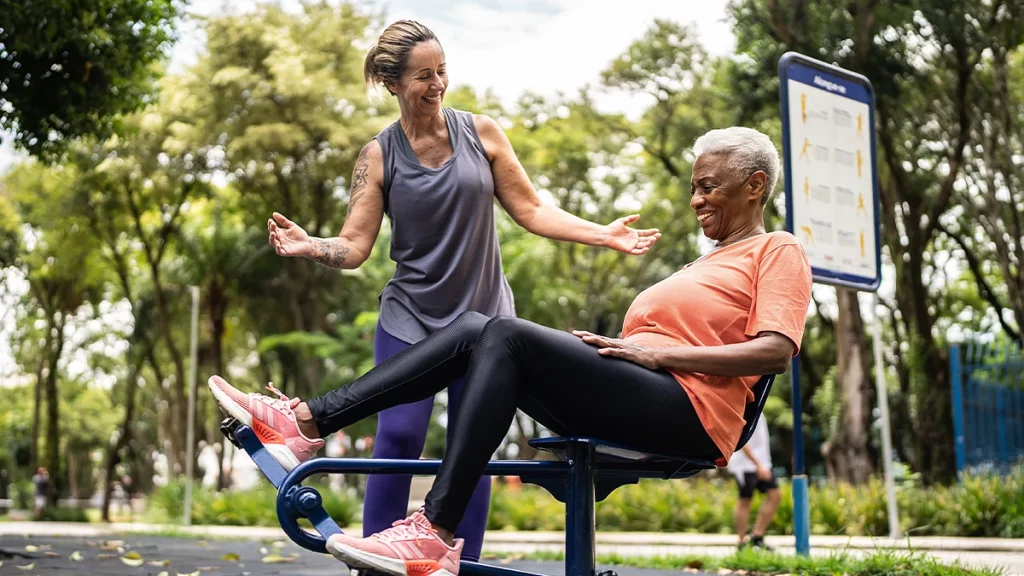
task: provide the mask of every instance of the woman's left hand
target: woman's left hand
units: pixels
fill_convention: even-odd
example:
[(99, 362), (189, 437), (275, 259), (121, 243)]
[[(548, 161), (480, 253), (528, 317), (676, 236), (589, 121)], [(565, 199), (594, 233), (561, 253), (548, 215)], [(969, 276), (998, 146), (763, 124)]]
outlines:
[(599, 347), (598, 353), (604, 356), (609, 356), (623, 359), (652, 370), (661, 368), (654, 350), (647, 348), (630, 344), (620, 339), (609, 338), (584, 331), (577, 330), (572, 333), (581, 338), (583, 342)]
[(616, 220), (605, 226), (606, 232), (606, 238), (605, 245), (610, 248), (633, 255), (643, 255), (662, 236), (657, 228), (639, 230), (631, 228), (628, 226), (639, 219), (639, 214), (633, 214)]

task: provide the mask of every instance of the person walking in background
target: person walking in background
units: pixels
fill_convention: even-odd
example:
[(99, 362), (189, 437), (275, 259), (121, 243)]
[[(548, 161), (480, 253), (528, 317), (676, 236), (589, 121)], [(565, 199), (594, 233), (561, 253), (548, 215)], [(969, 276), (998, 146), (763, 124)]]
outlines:
[(47, 497), (49, 489), (49, 478), (47, 469), (44, 467), (39, 467), (36, 474), (33, 477), (34, 491), (34, 514), (33, 516), (35, 520), (41, 520), (47, 504)]
[[(740, 548), (751, 546), (768, 550), (772, 550), (764, 541), (764, 535), (774, 516), (779, 504), (781, 496), (772, 468), (768, 427), (766, 419), (762, 413), (752, 436), (746, 445), (732, 457), (726, 470), (736, 478), (739, 490), (739, 496), (734, 513), (734, 520)], [(748, 528), (750, 511), (755, 490), (762, 492), (766, 496), (760, 507), (750, 539), (746, 539)]]

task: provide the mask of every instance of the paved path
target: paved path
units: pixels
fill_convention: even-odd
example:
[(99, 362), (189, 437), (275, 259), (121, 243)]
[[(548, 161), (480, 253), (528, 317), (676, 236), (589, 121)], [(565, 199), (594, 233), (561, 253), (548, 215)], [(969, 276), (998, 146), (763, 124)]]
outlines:
[[(4, 559), (0, 574), (11, 574), (59, 576), (155, 576), (163, 572), (171, 576), (188, 576), (199, 570), (200, 576), (270, 576), (274, 575), (305, 576), (339, 576), (345, 573), (344, 566), (330, 556), (308, 552), (289, 542), (276, 547), (273, 542), (227, 540), (211, 541), (175, 537), (139, 535), (124, 537), (116, 541), (91, 539), (86, 537), (60, 537), (48, 536), (30, 537), (6, 535), (0, 537), (0, 549), (23, 554), (31, 558), (18, 557)], [(556, 576), (563, 576), (563, 565), (559, 562), (513, 561), (502, 565), (506, 567)], [(615, 567), (619, 576), (679, 576), (676, 571)], [(121, 556), (133, 551), (142, 556), (143, 566), (130, 566), (121, 561)], [(281, 563), (264, 563), (263, 559), (272, 554), (289, 560)], [(15, 568), (33, 565), (32, 569), (20, 571)], [(82, 560), (69, 559), (77, 551)], [(39, 547), (31, 552), (26, 551), (25, 546)], [(692, 573), (698, 576), (714, 576), (706, 573)]]
[[(913, 550), (925, 553), (947, 563), (958, 562), (970, 566), (984, 566), (1005, 568), (1008, 575), (1024, 576), (1024, 539), (1006, 539), (915, 537), (907, 539), (813, 536), (811, 540), (812, 555), (825, 557), (840, 552), (861, 556), (877, 549)], [(71, 536), (81, 540), (122, 539), (128, 534), (141, 538), (147, 533), (172, 530), (199, 538), (257, 542), (288, 541), (280, 528), (259, 528), (219, 526), (186, 528), (135, 524), (91, 524), (8, 522), (0, 524), (0, 542), (6, 542), (9, 538), (42, 537)], [(597, 554), (615, 553), (624, 556), (676, 556), (692, 554), (725, 556), (734, 552), (735, 537), (728, 535), (599, 532), (597, 536)], [(488, 531), (485, 540), (485, 553), (530, 553), (540, 551), (564, 551), (564, 535), (559, 532), (518, 532)], [(767, 542), (783, 554), (795, 553), (792, 536), (776, 537), (768, 536)], [(346, 527), (347, 532), (362, 533), (359, 526)], [(296, 552), (300, 549), (288, 542)], [(327, 557), (328, 565), (334, 561)], [(292, 572), (283, 569), (282, 574)]]

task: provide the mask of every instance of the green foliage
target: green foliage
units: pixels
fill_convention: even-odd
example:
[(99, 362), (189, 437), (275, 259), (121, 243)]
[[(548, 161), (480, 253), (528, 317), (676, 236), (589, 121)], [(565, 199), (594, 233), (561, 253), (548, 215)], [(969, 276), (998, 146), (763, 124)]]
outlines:
[(15, 142), (33, 154), (52, 158), (72, 140), (79, 137), (109, 135), (118, 121), (118, 115), (133, 111), (150, 99), (159, 69), (155, 64), (163, 59), (172, 37), (172, 26), (180, 3), (176, 0), (95, 0), (85, 3), (68, 0), (25, 1), (1, 0), (0, 8), (0, 128), (13, 131)]
[[(904, 575), (927, 576), (1002, 576), (1003, 570), (992, 568), (967, 568), (958, 563), (946, 564), (924, 553), (904, 552), (883, 550), (861, 557), (846, 552), (834, 552), (827, 556), (805, 556), (765, 552), (757, 549), (749, 548), (723, 557), (692, 555), (666, 556), (625, 556), (617, 554), (598, 554), (596, 560), (598, 565), (622, 566), (685, 572), (702, 571), (706, 573), (746, 573), (758, 575), (779, 574), (790, 574), (796, 576), (885, 576)], [(526, 555), (527, 559), (564, 561), (564, 554), (544, 552)]]
[(47, 507), (42, 514), (43, 521), (58, 522), (69, 522), (86, 523), (90, 521), (88, 516), (86, 510), (79, 508), (55, 507)]
[[(924, 487), (909, 485), (899, 488), (897, 494), (901, 531), (911, 535), (1021, 538), (1024, 533), (1024, 467), (1018, 467), (1011, 476), (966, 476), (963, 483), (948, 487)], [(597, 505), (597, 525), (601, 531), (620, 531), (735, 533), (733, 512), (737, 499), (736, 485), (731, 479), (700, 478), (674, 481), (647, 481), (620, 488)], [(889, 534), (884, 482), (875, 479), (862, 486), (830, 484), (812, 486), (809, 493), (812, 535), (883, 536)], [(564, 530), (564, 507), (545, 491), (535, 486), (525, 486), (520, 489), (500, 488), (493, 491), (491, 511), (488, 524), (490, 529), (529, 530)], [(782, 499), (768, 532), (776, 534), (791, 534), (793, 523), (791, 489), (784, 481), (780, 486)], [(759, 506), (761, 496), (756, 496), (753, 507)]]
[[(192, 523), (199, 525), (280, 526), (276, 511), (277, 491), (267, 483), (262, 483), (259, 487), (249, 490), (216, 491), (205, 487), (193, 486)], [(184, 494), (185, 486), (183, 481), (176, 481), (155, 490), (149, 499), (147, 514), (150, 520), (163, 523), (180, 521), (184, 504)], [(359, 506), (355, 500), (344, 494), (333, 493), (327, 486), (306, 482), (311, 486), (315, 486), (322, 497), (325, 510), (342, 528), (349, 525), (358, 514)]]

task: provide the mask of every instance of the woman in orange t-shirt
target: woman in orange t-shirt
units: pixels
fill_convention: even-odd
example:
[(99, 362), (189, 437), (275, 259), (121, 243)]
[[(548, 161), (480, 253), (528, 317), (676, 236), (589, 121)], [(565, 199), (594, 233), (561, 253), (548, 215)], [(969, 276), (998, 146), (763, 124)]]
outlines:
[(464, 375), (465, 387), (442, 465), (422, 509), (403, 522), (366, 539), (333, 535), (326, 547), (347, 564), (405, 576), (409, 567), (429, 562), (441, 576), (457, 573), (462, 542), (453, 536), (486, 463), (505, 436), (518, 408), (559, 435), (596, 437), (650, 452), (725, 460), (735, 451), (743, 426), (744, 407), (752, 398), (751, 386), (761, 375), (783, 372), (801, 344), (812, 281), (807, 256), (791, 234), (780, 232), (766, 233), (762, 213), (774, 189), (779, 171), (778, 153), (768, 137), (752, 129), (736, 127), (708, 132), (695, 142), (690, 204), (706, 237), (716, 242), (712, 251), (638, 295), (626, 313), (621, 340), (579, 331), (570, 334), (511, 317), (490, 318), (469, 312), (345, 386), (309, 401), (242, 393), (215, 375), (209, 383), (224, 410), (252, 426), (272, 454), (286, 453), (285, 462), (308, 460), (311, 451), (298, 449), (386, 408), (430, 397)]

